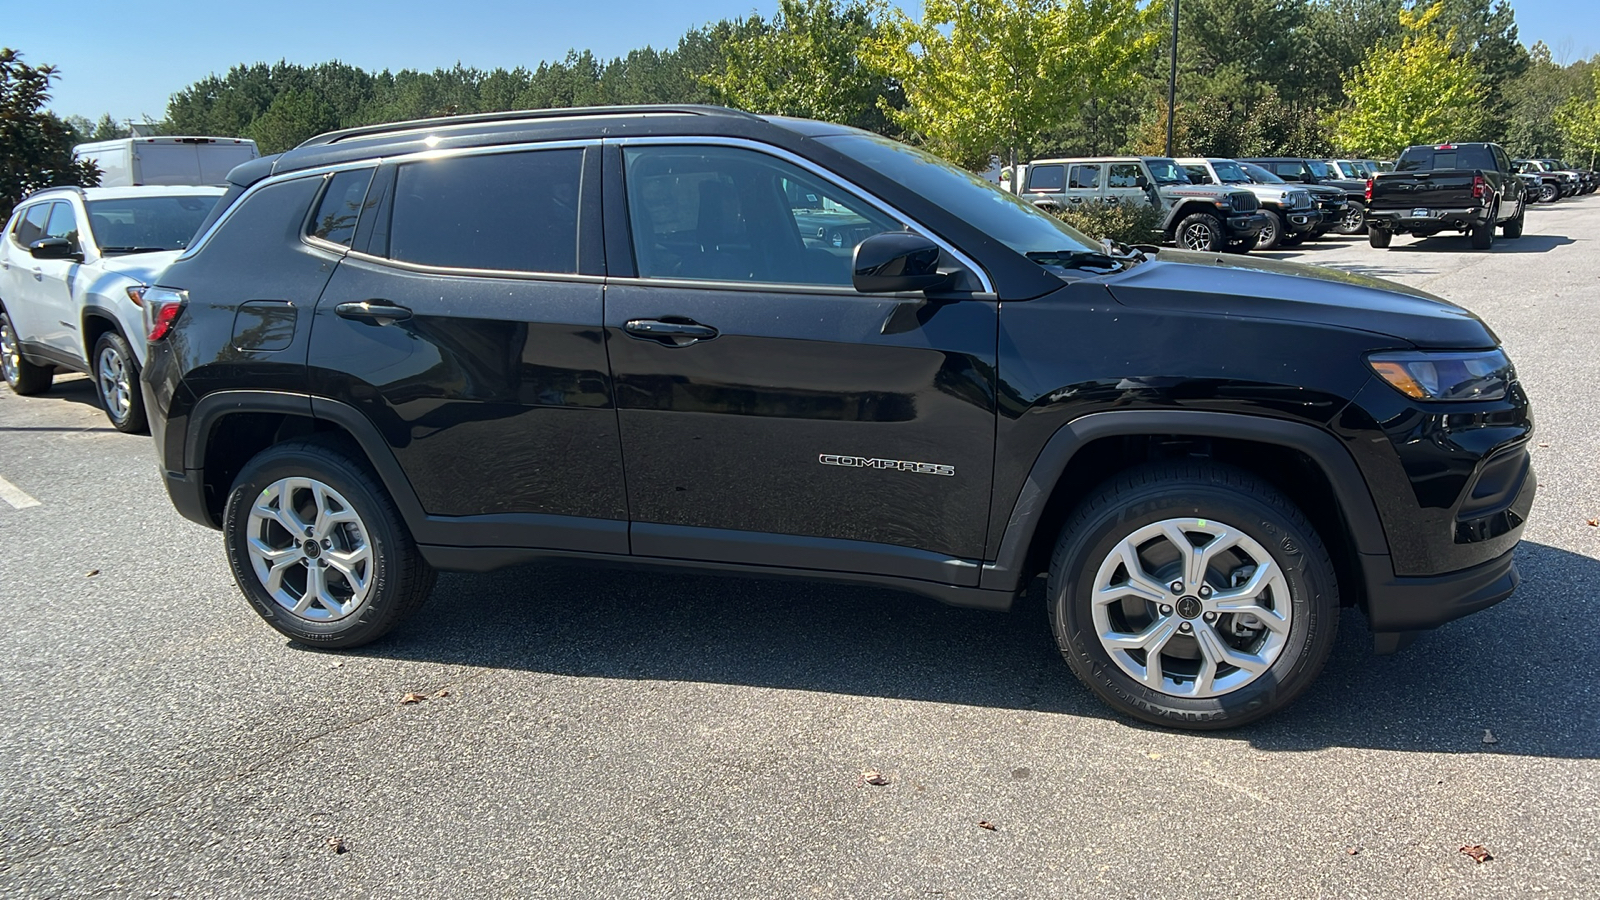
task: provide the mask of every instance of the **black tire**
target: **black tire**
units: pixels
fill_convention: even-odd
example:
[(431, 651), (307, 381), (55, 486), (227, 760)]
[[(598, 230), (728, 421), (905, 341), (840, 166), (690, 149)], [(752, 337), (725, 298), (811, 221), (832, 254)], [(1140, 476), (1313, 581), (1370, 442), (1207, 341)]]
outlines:
[[(223, 527), (227, 557), (237, 584), (255, 611), (279, 632), (304, 644), (334, 649), (358, 647), (382, 637), (424, 603), (436, 579), (436, 572), (425, 562), (390, 496), (371, 471), (366, 460), (345, 442), (324, 438), (289, 441), (269, 447), (247, 463), (234, 482), (225, 507)], [(248, 547), (253, 505), (274, 485), (287, 478), (311, 478), (338, 493), (357, 515), (359, 530), (372, 554), (365, 573), (371, 587), (365, 598), (342, 619), (320, 622), (298, 614), (276, 602), (255, 570)], [(310, 559), (300, 561), (302, 569), (309, 570)], [(329, 551), (318, 550), (318, 563)]]
[(1255, 242), (1252, 238), (1251, 240), (1230, 241), (1223, 247), (1223, 252), (1234, 254), (1245, 254), (1251, 251), (1255, 246)]
[(1311, 236), (1307, 233), (1291, 233), (1284, 234), (1280, 242), (1280, 246), (1285, 247), (1294, 247), (1300, 245)]
[(1369, 239), (1370, 247), (1382, 249), (1387, 248), (1391, 245), (1393, 234), (1376, 226), (1369, 225), (1367, 232)]
[(119, 332), (109, 331), (102, 335), (95, 344), (90, 362), (97, 398), (113, 427), (120, 432), (131, 434), (143, 434), (148, 432), (148, 427), (139, 374), (139, 365), (129, 345)]
[(53, 382), (53, 367), (34, 364), (23, 356), (20, 346), (20, 339), (7, 313), (0, 310), (0, 345), (10, 349), (0, 361), (0, 374), (14, 393), (25, 396), (39, 394), (48, 390)]
[(1346, 210), (1338, 225), (1334, 229), (1337, 233), (1345, 235), (1360, 235), (1366, 228), (1365, 218), (1366, 212), (1365, 204), (1355, 201), (1348, 201)]
[(1503, 224), (1502, 229), (1503, 237), (1507, 239), (1521, 238), (1524, 229), (1526, 212), (1526, 204), (1519, 208), (1517, 215)]
[(1539, 190), (1539, 201), (1547, 203), (1554, 202), (1562, 196), (1560, 189), (1554, 184), (1547, 182), (1541, 182)]
[(1283, 217), (1277, 212), (1270, 210), (1264, 210), (1263, 212), (1267, 219), (1267, 224), (1258, 235), (1255, 247), (1258, 250), (1273, 250), (1278, 248), (1284, 239), (1286, 232), (1286, 227)]
[(1180, 221), (1174, 232), (1174, 242), (1180, 247), (1185, 249), (1208, 252), (1220, 252), (1227, 242), (1222, 221), (1212, 214), (1204, 212), (1197, 212), (1188, 215)]
[(1491, 249), (1494, 239), (1496, 228), (1496, 212), (1491, 211), (1485, 222), (1472, 228), (1470, 232), (1471, 246), (1474, 250), (1486, 250)]
[[(1126, 471), (1098, 489), (1067, 519), (1051, 561), (1047, 601), (1052, 630), (1062, 654), (1077, 676), (1107, 704), (1127, 715), (1160, 725), (1202, 730), (1236, 727), (1261, 718), (1287, 706), (1316, 678), (1333, 647), (1340, 611), (1337, 583), (1331, 561), (1317, 532), (1287, 497), (1251, 474), (1225, 466), (1185, 462), (1156, 464)], [(1093, 594), (1102, 564), (1123, 541), (1145, 527), (1175, 518), (1219, 525), (1244, 535), (1279, 568), (1288, 597), (1271, 597), (1272, 608), (1288, 611), (1287, 633), (1271, 664), (1250, 682), (1212, 697), (1183, 697), (1152, 688), (1122, 669), (1099, 638), (1094, 619)], [(1215, 637), (1228, 624), (1194, 614), (1188, 639), (1195, 647), (1202, 628)], [(1197, 598), (1187, 595), (1162, 611), (1168, 620)], [(1264, 624), (1259, 638), (1267, 638)]]

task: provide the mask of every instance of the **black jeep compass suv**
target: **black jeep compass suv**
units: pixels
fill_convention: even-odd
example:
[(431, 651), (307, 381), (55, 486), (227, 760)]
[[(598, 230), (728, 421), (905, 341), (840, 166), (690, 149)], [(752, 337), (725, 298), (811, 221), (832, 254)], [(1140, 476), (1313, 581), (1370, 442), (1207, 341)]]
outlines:
[(1042, 573), (1055, 637), (1071, 669), (1114, 708), (1148, 721), (1203, 729), (1241, 724), (1281, 708), (1309, 684), (1330, 652), (1341, 606), (1359, 606), (1385, 652), (1419, 632), (1504, 599), (1519, 582), (1512, 556), (1533, 497), (1530, 405), (1495, 335), (1472, 313), (1414, 289), (1342, 272), (1252, 258), (1099, 244), (978, 178), (906, 145), (846, 127), (699, 106), (512, 112), (332, 132), (233, 171), (230, 190), (197, 241), (145, 295), (150, 344), (145, 393), (167, 489), (182, 515), (223, 531), (227, 556), (244, 596), (273, 627), (301, 642), (347, 648), (378, 638), (423, 602), (438, 569), (478, 571), (555, 556), (866, 582), (915, 591), (949, 603), (1004, 610)]

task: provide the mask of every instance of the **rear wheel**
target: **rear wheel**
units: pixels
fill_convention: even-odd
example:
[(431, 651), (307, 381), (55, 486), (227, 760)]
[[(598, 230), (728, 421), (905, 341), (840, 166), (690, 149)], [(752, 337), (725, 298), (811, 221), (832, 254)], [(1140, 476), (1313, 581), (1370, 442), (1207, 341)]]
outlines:
[(1108, 704), (1129, 716), (1164, 725), (1198, 729), (1233, 728), (1285, 707), (1316, 677), (1332, 648), (1340, 604), (1331, 562), (1317, 533), (1294, 505), (1271, 486), (1240, 470), (1204, 464), (1182, 463), (1144, 467), (1124, 473), (1085, 500), (1064, 527), (1051, 564), (1048, 593), (1050, 621), (1061, 652), (1077, 676)]
[(1365, 227), (1366, 205), (1351, 200), (1347, 205), (1344, 215), (1336, 228), (1338, 233), (1346, 235), (1359, 235)]
[(1222, 223), (1216, 216), (1201, 211), (1189, 215), (1181, 220), (1174, 234), (1175, 242), (1181, 247), (1189, 250), (1215, 252), (1219, 251), (1227, 244)]
[(1470, 233), (1471, 241), (1471, 247), (1476, 250), (1487, 250), (1492, 247), (1496, 226), (1495, 218), (1496, 213), (1492, 211), (1487, 215), (1486, 221), (1472, 228)]
[(1376, 226), (1369, 225), (1367, 230), (1370, 246), (1374, 248), (1388, 248), (1391, 243), (1393, 235), (1389, 232)]
[(119, 333), (112, 331), (102, 335), (96, 343), (92, 357), (95, 361), (95, 378), (99, 400), (114, 428), (124, 433), (141, 434), (148, 430), (137, 363), (127, 342)]
[(279, 632), (302, 643), (331, 648), (357, 647), (385, 635), (425, 601), (436, 575), (424, 560), (391, 499), (365, 463), (340, 443), (317, 439), (276, 444), (254, 457), (240, 472), (229, 495), (222, 522), (228, 559), (237, 584), (257, 613)]
[(49, 389), (53, 381), (53, 368), (46, 366), (41, 366), (30, 362), (22, 355), (20, 341), (8, 313), (0, 312), (0, 373), (13, 392), (19, 395), (31, 395), (41, 393)]

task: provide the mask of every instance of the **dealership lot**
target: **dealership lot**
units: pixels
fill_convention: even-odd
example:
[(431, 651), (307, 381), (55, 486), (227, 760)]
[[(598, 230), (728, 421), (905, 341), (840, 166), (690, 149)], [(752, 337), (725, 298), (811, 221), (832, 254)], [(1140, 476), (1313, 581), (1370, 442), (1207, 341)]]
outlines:
[[(219, 535), (179, 519), (163, 494), (150, 441), (111, 430), (82, 378), (27, 400), (0, 389), (0, 596), (9, 621), (0, 636), (0, 892), (6, 896), (287, 895), (638, 897), (1396, 897), (1588, 897), (1600, 893), (1600, 703), (1594, 677), (1600, 552), (1600, 480), (1595, 450), (1600, 410), (1600, 199), (1585, 197), (1530, 209), (1526, 236), (1474, 253), (1463, 236), (1397, 240), (1388, 252), (1336, 238), (1269, 255), (1398, 279), (1469, 306), (1500, 333), (1537, 405), (1540, 494), (1521, 554), (1524, 585), (1510, 601), (1427, 636), (1397, 657), (1372, 658), (1360, 615), (1348, 613), (1330, 667), (1294, 708), (1254, 727), (1213, 735), (1176, 734), (1112, 719), (1057, 658), (1038, 599), (1005, 617), (865, 588), (555, 566), (442, 578), (427, 607), (388, 640), (347, 654), (325, 654), (284, 642), (249, 611), (226, 570)], [(1457, 848), (1482, 844), (1495, 858), (1477, 865)]]

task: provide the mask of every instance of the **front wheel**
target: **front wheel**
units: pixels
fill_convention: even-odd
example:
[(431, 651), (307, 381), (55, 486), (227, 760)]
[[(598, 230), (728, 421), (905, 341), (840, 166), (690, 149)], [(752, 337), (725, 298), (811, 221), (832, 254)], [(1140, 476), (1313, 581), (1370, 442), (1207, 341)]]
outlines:
[(1217, 217), (1203, 212), (1187, 215), (1179, 224), (1175, 232), (1175, 242), (1184, 249), (1197, 251), (1218, 252), (1226, 245), (1226, 239), (1222, 223)]
[(318, 438), (276, 444), (254, 457), (237, 476), (226, 503), (223, 526), (225, 547), (235, 581), (258, 614), (282, 634), (307, 644), (331, 648), (357, 647), (382, 637), (425, 601), (436, 575), (423, 558), (391, 499), (365, 463), (343, 444)]
[(1223, 466), (1183, 463), (1143, 467), (1123, 473), (1082, 503), (1064, 527), (1051, 563), (1048, 594), (1050, 620), (1059, 648), (1076, 675), (1109, 705), (1127, 715), (1158, 724), (1195, 729), (1233, 728), (1285, 708), (1317, 676), (1332, 648), (1340, 605), (1332, 564), (1319, 536), (1299, 510), (1276, 489), (1245, 472)]
[(1356, 235), (1361, 234), (1365, 227), (1366, 209), (1365, 205), (1353, 201), (1348, 203), (1343, 216), (1336, 229), (1339, 234), (1348, 235)]
[(137, 362), (127, 342), (119, 333), (112, 331), (101, 335), (94, 348), (95, 379), (99, 401), (113, 427), (122, 433), (141, 434), (148, 431)]
[(1539, 191), (1539, 200), (1546, 203), (1553, 202), (1561, 197), (1561, 191), (1554, 185), (1546, 182), (1541, 184)]
[(1259, 234), (1256, 243), (1256, 250), (1272, 250), (1278, 248), (1285, 235), (1285, 227), (1283, 219), (1279, 214), (1271, 210), (1267, 210), (1263, 212), (1268, 222)]
[(20, 339), (8, 314), (0, 311), (0, 373), (13, 392), (19, 395), (34, 395), (48, 390), (53, 381), (53, 368), (46, 366), (40, 366), (30, 362), (22, 354)]

